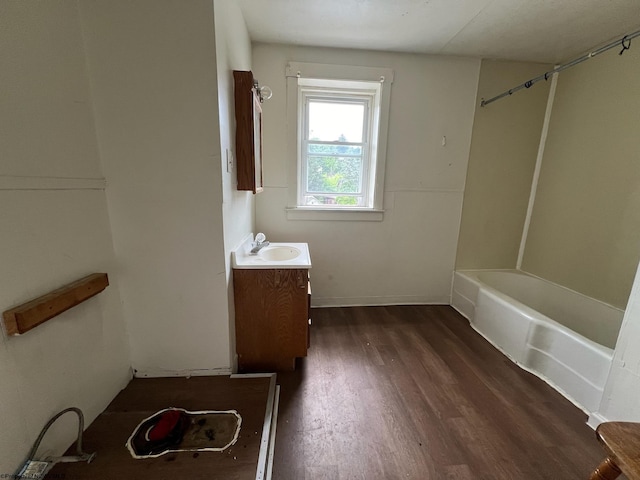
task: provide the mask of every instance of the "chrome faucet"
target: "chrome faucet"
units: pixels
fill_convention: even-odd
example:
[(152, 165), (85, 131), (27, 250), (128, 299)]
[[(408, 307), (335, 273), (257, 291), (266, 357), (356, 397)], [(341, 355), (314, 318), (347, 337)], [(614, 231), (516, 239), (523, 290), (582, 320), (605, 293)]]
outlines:
[(256, 254), (263, 248), (269, 245), (270, 241), (266, 241), (266, 236), (262, 233), (258, 233), (255, 238), (254, 242), (252, 244), (252, 248), (250, 251), (251, 254)]

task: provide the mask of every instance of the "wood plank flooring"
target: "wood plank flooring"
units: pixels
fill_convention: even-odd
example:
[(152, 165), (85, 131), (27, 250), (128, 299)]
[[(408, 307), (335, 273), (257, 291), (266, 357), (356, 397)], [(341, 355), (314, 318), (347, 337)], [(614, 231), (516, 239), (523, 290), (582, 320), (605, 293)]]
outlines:
[(448, 306), (394, 306), (314, 309), (311, 346), (308, 358), (299, 360), (297, 371), (277, 374), (281, 390), (273, 480), (357, 479), (362, 480), (451, 480), (586, 479), (604, 456), (593, 431), (585, 424), (586, 415), (541, 380), (517, 367), (470, 328), (467, 321)]

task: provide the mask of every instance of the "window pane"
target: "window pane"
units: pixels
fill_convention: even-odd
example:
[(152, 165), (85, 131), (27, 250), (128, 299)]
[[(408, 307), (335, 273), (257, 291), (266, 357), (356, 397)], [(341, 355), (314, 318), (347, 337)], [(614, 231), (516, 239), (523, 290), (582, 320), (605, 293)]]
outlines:
[(317, 144), (310, 143), (308, 146), (308, 153), (312, 154), (335, 155), (353, 155), (362, 156), (362, 146), (343, 145), (339, 145)]
[(310, 100), (308, 108), (309, 119), (308, 126), (307, 138), (311, 140), (330, 141), (337, 141), (359, 143), (363, 142), (363, 137), (364, 115), (365, 109), (363, 104), (322, 102), (318, 101)]
[(312, 193), (361, 193), (362, 189), (362, 157), (309, 156), (307, 160), (307, 192)]
[(363, 197), (354, 195), (305, 195), (304, 205), (310, 206), (311, 205), (332, 205), (347, 206), (360, 207), (365, 205)]

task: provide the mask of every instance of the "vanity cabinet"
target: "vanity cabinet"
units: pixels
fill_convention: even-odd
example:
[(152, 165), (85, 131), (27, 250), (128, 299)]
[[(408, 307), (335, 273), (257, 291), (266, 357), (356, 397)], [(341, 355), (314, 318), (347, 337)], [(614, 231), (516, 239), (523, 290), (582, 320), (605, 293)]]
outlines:
[(280, 370), (295, 370), (295, 358), (306, 356), (310, 342), (309, 329), (310, 283), (307, 269), (233, 269), (234, 282), (236, 337), (236, 351), (238, 355), (239, 372), (268, 372)]
[(236, 125), (236, 147), (237, 189), (251, 191), (255, 194), (263, 191), (262, 150), (262, 113), (260, 99), (256, 90), (256, 83), (251, 71), (233, 71)]

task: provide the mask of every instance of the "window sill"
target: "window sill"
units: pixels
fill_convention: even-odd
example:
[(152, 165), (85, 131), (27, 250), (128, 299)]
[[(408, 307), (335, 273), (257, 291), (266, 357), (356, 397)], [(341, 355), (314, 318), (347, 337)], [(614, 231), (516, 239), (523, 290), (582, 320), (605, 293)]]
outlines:
[(294, 220), (329, 221), (382, 221), (384, 217), (384, 210), (376, 209), (340, 208), (324, 208), (302, 207), (288, 207), (286, 210), (287, 220)]

